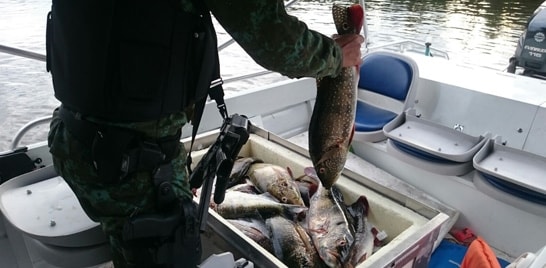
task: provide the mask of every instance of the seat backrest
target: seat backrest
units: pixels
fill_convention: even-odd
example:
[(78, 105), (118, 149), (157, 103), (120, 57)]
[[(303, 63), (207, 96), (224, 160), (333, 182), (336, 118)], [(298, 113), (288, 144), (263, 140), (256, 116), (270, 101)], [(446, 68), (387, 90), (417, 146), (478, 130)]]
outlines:
[(408, 97), (413, 97), (411, 89), (414, 88), (418, 77), (418, 70), (417, 65), (414, 60), (407, 56), (402, 54), (388, 51), (374, 51), (365, 55), (360, 70), (360, 79), (358, 85), (359, 89), (368, 91), (395, 99), (402, 102), (408, 101)]

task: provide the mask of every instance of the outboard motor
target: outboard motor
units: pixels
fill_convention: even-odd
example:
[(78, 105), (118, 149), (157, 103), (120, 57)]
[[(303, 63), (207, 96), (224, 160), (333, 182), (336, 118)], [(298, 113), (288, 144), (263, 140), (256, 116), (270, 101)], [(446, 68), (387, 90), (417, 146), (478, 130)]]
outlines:
[(510, 60), (507, 71), (515, 74), (517, 66), (523, 68), (523, 75), (536, 77), (546, 79), (546, 1), (540, 6), (538, 7), (529, 19), (525, 30), (519, 39), (515, 54)]

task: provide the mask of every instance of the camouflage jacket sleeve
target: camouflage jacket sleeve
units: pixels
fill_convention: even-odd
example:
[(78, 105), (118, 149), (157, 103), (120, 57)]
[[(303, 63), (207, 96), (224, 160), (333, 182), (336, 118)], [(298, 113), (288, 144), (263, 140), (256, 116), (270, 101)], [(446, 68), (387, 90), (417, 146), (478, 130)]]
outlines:
[(283, 0), (205, 0), (212, 13), (221, 25), (256, 62), (267, 69), (278, 72), (289, 77), (321, 77), (329, 75), (336, 75), (341, 71), (342, 55), (341, 48), (330, 38), (315, 31), (308, 29), (307, 25), (293, 16), (287, 14)]

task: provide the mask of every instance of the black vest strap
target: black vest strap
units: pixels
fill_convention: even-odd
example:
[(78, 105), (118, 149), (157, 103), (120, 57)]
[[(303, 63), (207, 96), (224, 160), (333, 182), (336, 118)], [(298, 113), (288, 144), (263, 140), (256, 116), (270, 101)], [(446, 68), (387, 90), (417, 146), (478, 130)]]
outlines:
[[(192, 162), (191, 153), (195, 138), (197, 134), (207, 98), (207, 95), (217, 103), (217, 107), (223, 119), (227, 118), (228, 114), (224, 99), (223, 82), (220, 75), (219, 58), (217, 51), (217, 44), (215, 32), (210, 16), (207, 16), (207, 25), (210, 25), (207, 30), (205, 38), (213, 38), (214, 42), (205, 41), (206, 47), (203, 48), (205, 51), (199, 79), (197, 85), (196, 103), (195, 104), (192, 122), (193, 126), (192, 131), (192, 138), (190, 148), (187, 159), (187, 167), (190, 174), (192, 173), (191, 166)], [(214, 77), (211, 82), (210, 77)]]

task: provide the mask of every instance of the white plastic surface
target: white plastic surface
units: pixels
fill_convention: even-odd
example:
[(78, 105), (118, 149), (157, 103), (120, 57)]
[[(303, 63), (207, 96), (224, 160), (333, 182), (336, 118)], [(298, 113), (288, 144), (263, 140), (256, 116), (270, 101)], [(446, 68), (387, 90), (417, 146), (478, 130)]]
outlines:
[(210, 256), (197, 267), (202, 268), (220, 268), (218, 267), (227, 268), (252, 268), (254, 267), (253, 263), (244, 259), (240, 259), (235, 262), (234, 257), (231, 252), (225, 252), (218, 254), (214, 254)]
[(546, 246), (542, 248), (542, 249), (535, 253), (526, 252), (516, 259), (513, 263), (509, 264), (506, 268), (542, 268), (546, 267)]
[(517, 149), (504, 146), (500, 143), (500, 139), (495, 140), (490, 139), (482, 149), (478, 152), (474, 158), (474, 167), (478, 170), (511, 183), (524, 187), (536, 192), (546, 195), (546, 181), (543, 176), (546, 174), (546, 158), (541, 156)]
[(462, 163), (472, 160), (472, 158), (485, 142), (484, 136), (474, 137), (454, 129), (445, 127), (426, 120), (421, 119), (415, 116), (415, 111), (411, 110), (405, 113), (405, 116), (398, 122), (392, 122), (385, 126), (384, 131), (388, 138), (402, 143), (424, 152), (431, 154), (444, 159)]
[(0, 202), (2, 203), (5, 215), (13, 224), (26, 233), (36, 236), (43, 237), (60, 237), (70, 235), (93, 228), (99, 224), (92, 221), (86, 215), (77, 200), (75, 195), (64, 180), (61, 177), (57, 176), (52, 178), (21, 187), (8, 189), (2, 194)]

